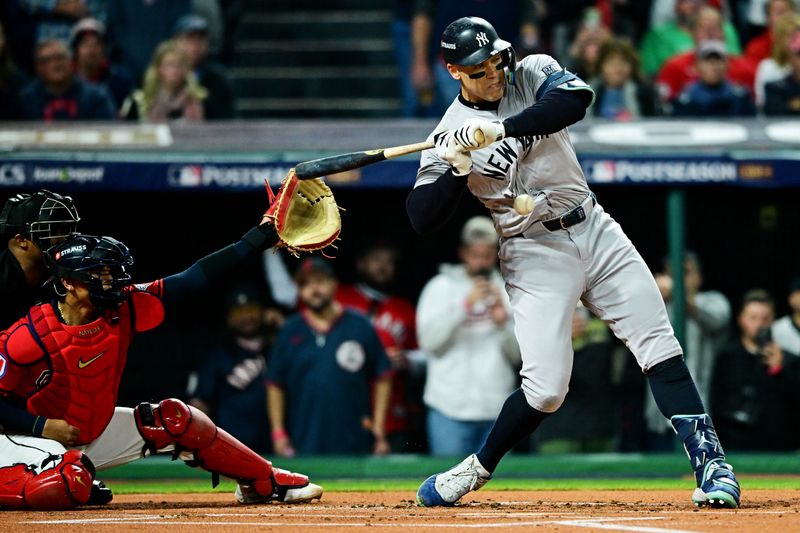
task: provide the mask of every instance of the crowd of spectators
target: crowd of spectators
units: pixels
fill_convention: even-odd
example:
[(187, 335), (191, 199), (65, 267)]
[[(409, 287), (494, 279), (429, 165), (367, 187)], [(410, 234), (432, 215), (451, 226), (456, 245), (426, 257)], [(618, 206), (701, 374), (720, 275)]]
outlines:
[[(403, 117), (437, 117), (453, 100), (459, 86), (447, 72), (438, 49), (438, 36), (449, 22), (463, 15), (481, 16), (492, 22), (501, 37), (512, 42), (519, 58), (532, 53), (548, 53), (596, 87), (598, 97), (588, 114), (614, 121), (654, 116), (715, 116), (790, 115), (800, 113), (800, 16), (796, 0), (569, 0), (509, 0), (489, 3), (482, 0), (394, 0), (394, 15), (391, 27)], [(0, 120), (82, 120), (123, 119), (147, 121), (228, 119), (236, 117), (235, 92), (224, 65), (233, 62), (235, 34), (232, 30), (243, 14), (243, 1), (193, 0), (136, 0), (124, 3), (101, 0), (8, 0), (0, 10)], [(106, 94), (100, 95), (60, 73), (67, 71)], [(17, 106), (33, 92), (35, 105)], [(109, 118), (105, 101), (110, 99), (115, 111)], [(100, 97), (99, 110), (86, 108)]]
[[(490, 219), (476, 215), (463, 225), (456, 264), (443, 264), (423, 286), (417, 304), (395, 295), (399, 248), (383, 239), (367, 244), (356, 257), (356, 283), (339, 284), (335, 262), (318, 256), (298, 261), (274, 251), (265, 251), (260, 291), (238, 283), (229, 295), (225, 331), (190, 380), (189, 401), (225, 422), (231, 432), (261, 450), (280, 455), (426, 453), (437, 456), (456, 456), (481, 444), (509, 391), (519, 386), (520, 355), (507, 296), (497, 268), (497, 237)], [(689, 250), (683, 262), (685, 335), (683, 352), (704, 404), (717, 422), (717, 430), (729, 451), (800, 450), (800, 433), (795, 406), (800, 399), (800, 275), (790, 283), (787, 299), (789, 314), (775, 321), (775, 302), (764, 290), (749, 290), (735, 310), (724, 293), (704, 288), (701, 258)], [(572, 320), (573, 365), (569, 393), (564, 403), (518, 451), (534, 453), (669, 452), (677, 450), (680, 442), (653, 402), (644, 377), (624, 344), (616, 339), (606, 325), (578, 303)], [(674, 276), (667, 260), (653, 273), (671, 319), (677, 315), (673, 294)]]
[(798, 4), (793, 0), (649, 0), (633, 2), (629, 0), (511, 1), (498, 13), (497, 4), (476, 0), (396, 0), (395, 25), (408, 31), (395, 32), (395, 45), (401, 55), (410, 50), (410, 60), (399, 62), (404, 116), (440, 116), (457, 90), (440, 59), (437, 36), (448, 22), (460, 16), (478, 15), (492, 22), (501, 37), (512, 42), (519, 58), (531, 53), (547, 53), (591, 84), (598, 96), (588, 114), (612, 120), (624, 120), (654, 116), (719, 116), (790, 115), (799, 113), (800, 55), (800, 30), (798, 26)]
[(220, 60), (231, 57), (231, 36), (226, 37), (226, 22), (237, 17), (240, 2), (221, 3), (216, 0), (156, 0), (121, 2), (102, 0), (9, 0), (0, 7), (0, 120), (127, 120), (153, 122), (172, 120), (198, 121), (236, 118), (236, 102), (233, 84)]

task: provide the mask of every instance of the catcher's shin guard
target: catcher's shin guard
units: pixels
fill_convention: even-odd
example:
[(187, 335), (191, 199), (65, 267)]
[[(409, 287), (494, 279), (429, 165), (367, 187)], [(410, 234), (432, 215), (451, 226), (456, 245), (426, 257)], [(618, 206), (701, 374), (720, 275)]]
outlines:
[(38, 474), (36, 468), (22, 463), (0, 469), (0, 508), (42, 510), (60, 510), (71, 509), (84, 504), (89, 500), (95, 469), (90, 460), (80, 451), (70, 450), (59, 456), (53, 456)]
[(261, 497), (280, 499), (287, 489), (301, 488), (309, 484), (307, 476), (273, 469), (271, 462), (261, 457), (221, 428), (217, 427), (203, 412), (176, 399), (162, 400), (155, 408), (149, 403), (141, 403), (135, 410), (135, 418), (139, 429), (152, 454), (171, 444), (175, 445), (174, 459), (182, 452), (192, 452), (193, 460), (186, 462), (191, 466), (198, 466), (212, 473), (215, 487), (221, 474), (253, 488)]

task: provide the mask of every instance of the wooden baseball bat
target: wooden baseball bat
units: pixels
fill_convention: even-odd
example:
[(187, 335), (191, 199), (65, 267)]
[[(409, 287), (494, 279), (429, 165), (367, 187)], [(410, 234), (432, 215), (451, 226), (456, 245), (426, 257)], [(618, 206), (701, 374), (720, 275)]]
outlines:
[[(300, 163), (295, 168), (295, 173), (298, 179), (303, 180), (324, 176), (358, 168), (375, 163), (420, 151), (433, 148), (434, 141), (427, 141), (407, 145), (343, 154), (317, 159)], [(477, 140), (483, 143), (483, 132), (478, 130), (475, 134)]]

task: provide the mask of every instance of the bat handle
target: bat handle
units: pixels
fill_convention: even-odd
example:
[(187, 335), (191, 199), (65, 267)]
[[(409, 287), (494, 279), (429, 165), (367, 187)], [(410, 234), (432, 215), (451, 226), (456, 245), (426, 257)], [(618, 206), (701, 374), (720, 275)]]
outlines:
[(479, 144), (483, 144), (485, 140), (485, 136), (482, 130), (479, 129), (475, 131), (474, 135), (475, 139)]

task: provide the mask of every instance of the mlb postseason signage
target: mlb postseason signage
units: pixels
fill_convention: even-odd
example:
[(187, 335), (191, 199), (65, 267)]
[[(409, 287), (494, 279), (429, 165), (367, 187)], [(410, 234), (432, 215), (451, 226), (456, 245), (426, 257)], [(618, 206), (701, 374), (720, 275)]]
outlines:
[[(399, 145), (424, 139), (435, 125), (427, 121), (397, 121), (360, 123), (358, 128), (345, 128), (358, 134), (342, 136), (342, 123), (299, 121), (295, 124), (268, 122), (195, 125), (190, 128), (161, 125), (90, 125), (57, 127), (41, 125), (0, 128), (0, 187), (134, 191), (151, 191), (177, 189), (241, 190), (262, 189), (265, 179), (273, 186), (281, 182), (291, 167), (300, 161), (368, 148), (376, 144)], [(800, 121), (697, 122), (664, 120), (621, 123), (583, 121), (569, 130), (589, 183), (599, 184), (672, 185), (719, 184), (754, 187), (800, 187)], [(418, 165), (417, 156), (383, 162), (326, 178), (335, 187), (388, 188), (411, 188)], [(298, 151), (297, 146), (308, 146), (308, 150)], [(309, 139), (309, 130), (315, 131), (314, 139)]]

